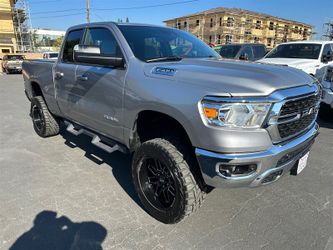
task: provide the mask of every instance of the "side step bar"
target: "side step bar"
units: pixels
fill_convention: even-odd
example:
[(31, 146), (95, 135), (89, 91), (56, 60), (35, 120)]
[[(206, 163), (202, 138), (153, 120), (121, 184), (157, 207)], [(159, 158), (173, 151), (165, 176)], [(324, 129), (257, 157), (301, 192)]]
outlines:
[(85, 134), (91, 137), (92, 137), (91, 143), (96, 146), (109, 153), (112, 153), (116, 151), (119, 151), (123, 153), (127, 153), (128, 152), (126, 148), (126, 147), (123, 146), (115, 142), (116, 141), (112, 142), (112, 145), (107, 144), (104, 142), (102, 140), (99, 135), (98, 135), (90, 130), (85, 129), (80, 127), (79, 129), (75, 128), (74, 124), (68, 121), (64, 121), (65, 125), (67, 126), (66, 130), (70, 133), (76, 136), (80, 135), (81, 134)]

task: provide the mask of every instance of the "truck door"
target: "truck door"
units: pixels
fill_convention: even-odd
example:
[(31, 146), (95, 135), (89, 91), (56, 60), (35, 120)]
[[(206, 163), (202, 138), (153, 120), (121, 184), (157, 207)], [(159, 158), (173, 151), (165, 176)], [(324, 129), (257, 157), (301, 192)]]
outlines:
[[(126, 70), (122, 68), (113, 68), (106, 65), (88, 64), (79, 64), (76, 73), (76, 85), (79, 90), (76, 94), (78, 101), (75, 107), (75, 119), (79, 121), (92, 129), (99, 131), (119, 141), (123, 141), (122, 114), (122, 109), (124, 81)], [(90, 28), (86, 30), (83, 45), (94, 45), (100, 47), (101, 55), (117, 57), (123, 57), (120, 47), (110, 29), (102, 27)]]
[(64, 116), (71, 119), (75, 116), (75, 107), (79, 101), (80, 95), (80, 90), (76, 83), (75, 73), (77, 66), (74, 62), (73, 57), (73, 49), (76, 44), (80, 44), (84, 33), (84, 29), (79, 29), (70, 31), (66, 37), (62, 55), (58, 60), (53, 71), (53, 76), (55, 87), (55, 96), (59, 107)]

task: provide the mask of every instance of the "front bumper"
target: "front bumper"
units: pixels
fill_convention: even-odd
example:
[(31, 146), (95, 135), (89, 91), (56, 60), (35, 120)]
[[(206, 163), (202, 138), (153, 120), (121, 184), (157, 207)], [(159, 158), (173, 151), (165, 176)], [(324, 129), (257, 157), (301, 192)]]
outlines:
[(333, 107), (333, 91), (329, 88), (323, 88), (323, 95), (322, 102), (323, 102), (331, 106), (332, 109)]
[[(313, 143), (315, 138), (318, 134), (319, 127), (316, 123), (309, 131), (295, 139), (284, 144), (274, 145), (268, 150), (254, 153), (230, 154), (222, 154), (213, 152), (198, 148), (196, 148), (196, 154), (201, 170), (204, 179), (207, 185), (215, 187), (255, 187), (271, 183), (277, 180), (282, 176), (287, 173), (297, 164), (299, 159), (309, 151)], [(233, 165), (240, 166), (254, 164), (257, 166), (257, 170), (247, 175), (237, 176), (225, 176), (219, 171), (219, 167), (221, 164), (226, 165)]]

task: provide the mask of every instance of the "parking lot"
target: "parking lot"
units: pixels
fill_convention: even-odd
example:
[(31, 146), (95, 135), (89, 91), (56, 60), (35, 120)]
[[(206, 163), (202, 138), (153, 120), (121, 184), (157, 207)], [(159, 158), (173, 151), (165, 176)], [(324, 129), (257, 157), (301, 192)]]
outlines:
[[(22, 75), (1, 75), (0, 81), (0, 249), (37, 249), (36, 245), (45, 247), (40, 249), (75, 249), (69, 247), (74, 245), (80, 250), (80, 244), (92, 247), (87, 249), (254, 249), (333, 249), (333, 123), (319, 121), (321, 127), (319, 136), (311, 152), (307, 168), (298, 177), (288, 176), (273, 185), (252, 189), (215, 189), (208, 195), (204, 204), (200, 210), (184, 221), (175, 225), (164, 225), (150, 217), (143, 209), (134, 191), (130, 174), (130, 157), (120, 153), (108, 154), (91, 145), (86, 137), (75, 137), (63, 131), (59, 136), (46, 139), (42, 139), (35, 134), (29, 115), (29, 103), (24, 94)], [(40, 237), (36, 239), (36, 231)]]

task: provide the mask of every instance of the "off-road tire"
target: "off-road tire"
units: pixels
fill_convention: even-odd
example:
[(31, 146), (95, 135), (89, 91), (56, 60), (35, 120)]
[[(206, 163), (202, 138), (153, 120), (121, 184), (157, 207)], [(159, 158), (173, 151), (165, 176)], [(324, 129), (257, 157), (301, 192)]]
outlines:
[[(204, 190), (200, 187), (199, 183), (195, 177), (196, 174), (191, 171), (187, 161), (185, 159), (183, 150), (178, 149), (182, 146), (171, 142), (168, 140), (160, 138), (156, 138), (142, 143), (141, 145), (134, 154), (132, 166), (132, 176), (134, 185), (137, 193), (141, 201), (148, 213), (156, 219), (164, 223), (170, 224), (177, 223), (197, 210), (203, 202), (205, 195)], [(140, 172), (142, 168), (144, 160), (150, 158), (156, 158), (168, 168), (174, 177), (177, 191), (172, 205), (166, 209), (162, 209), (155, 206), (150, 202), (145, 193), (148, 191), (143, 191), (142, 182), (140, 179)]]
[[(60, 130), (59, 123), (58, 119), (52, 115), (47, 106), (42, 96), (36, 96), (31, 99), (31, 115), (35, 132), (41, 137), (48, 137), (58, 135)], [(34, 112), (38, 112), (36, 110), (40, 111), (39, 115), (41, 120), (42, 120), (42, 124), (38, 125), (36, 121), (36, 117), (34, 117)]]

